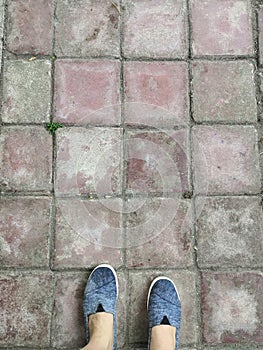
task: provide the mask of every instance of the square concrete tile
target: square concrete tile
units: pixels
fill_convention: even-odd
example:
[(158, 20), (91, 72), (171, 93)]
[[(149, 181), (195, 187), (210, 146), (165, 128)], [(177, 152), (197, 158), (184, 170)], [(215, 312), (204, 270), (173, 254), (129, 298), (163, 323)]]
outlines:
[(198, 126), (193, 128), (193, 155), (194, 177), (195, 189), (197, 193), (215, 193), (213, 194), (231, 193), (235, 194), (240, 193), (246, 194), (251, 193), (258, 193), (261, 187), (260, 180), (259, 163), (257, 147), (258, 138), (255, 128), (251, 126), (221, 126)]
[(262, 228), (263, 216), (260, 197), (213, 197), (211, 198), (197, 197), (196, 202), (196, 206), (201, 212), (196, 223), (198, 265), (202, 267), (221, 267), (226, 266), (230, 267), (247, 266), (262, 266), (263, 260), (262, 251), (263, 233)]
[(0, 66), (2, 63), (2, 55), (3, 43), (3, 39), (4, 23), (4, 0), (1, 0), (0, 3)]
[(246, 61), (208, 62), (210, 61), (194, 61), (192, 66), (193, 70), (193, 78), (192, 82), (193, 90), (193, 115), (195, 120), (203, 122), (207, 121), (218, 122), (234, 122), (238, 123), (253, 122), (257, 122), (257, 110), (256, 95), (254, 77), (254, 67), (253, 63)]
[(171, 127), (177, 125), (187, 124), (189, 119), (188, 104), (188, 79), (187, 64), (183, 62), (126, 62), (124, 66), (125, 102), (125, 123), (131, 125), (141, 125), (157, 127)]
[(4, 0), (1, 0), (0, 3), (0, 38), (4, 37), (3, 36), (4, 24)]
[(119, 62), (115, 61), (94, 60), (90, 61), (82, 60), (56, 60), (55, 65), (55, 89), (54, 106), (55, 120), (60, 122), (67, 123), (101, 125), (115, 125), (120, 124), (120, 98), (119, 94), (120, 86), (120, 66)]
[[(57, 56), (70, 56), (81, 57), (90, 56), (94, 57), (101, 56), (118, 56), (120, 44), (119, 31), (119, 25), (120, 19), (118, 11), (111, 1), (107, 2), (103, 0), (92, 1), (90, 0), (80, 0), (76, 1), (68, 0), (57, 0), (55, 31), (56, 44), (55, 51)], [(113, 1), (120, 9), (119, 0)]]
[(20, 60), (13, 61), (5, 61), (4, 67), (3, 98), (2, 120), (7, 123), (39, 123), (48, 122), (50, 118), (51, 88), (51, 65), (50, 61), (42, 60), (36, 60), (31, 62)]
[(190, 165), (188, 146), (189, 146), (187, 129), (182, 129), (175, 131), (127, 131), (127, 174), (126, 185), (128, 192), (139, 192), (148, 193), (152, 192), (171, 193), (177, 193), (179, 197), (185, 192), (190, 191), (189, 166)]
[(113, 194), (121, 191), (122, 146), (121, 139), (121, 130), (116, 128), (76, 128), (63, 128), (58, 130), (57, 135), (57, 153), (56, 190), (56, 194), (66, 194), (77, 195), (91, 193), (96, 195)]
[(191, 204), (189, 200), (177, 200), (165, 198), (141, 199), (130, 199), (126, 204), (126, 237), (126, 243), (127, 249), (126, 254), (128, 267), (132, 268), (141, 267), (159, 268), (162, 267), (166, 268), (171, 267), (187, 267), (193, 265), (192, 254), (191, 212)]
[(28, 347), (37, 345), (41, 347), (49, 347), (51, 314), (52, 310), (52, 275), (47, 272), (31, 272), (15, 273), (2, 271), (0, 275), (0, 308), (1, 332), (0, 345), (5, 346), (21, 346)]
[(130, 302), (128, 314), (129, 316), (129, 343), (143, 343), (147, 344), (148, 336), (148, 325), (146, 308), (148, 291), (152, 280), (156, 277), (164, 275), (172, 279), (175, 283), (181, 298), (182, 306), (182, 321), (180, 335), (180, 344), (185, 344), (194, 343), (197, 339), (196, 303), (195, 302), (196, 295), (195, 286), (195, 277), (194, 273), (187, 271), (173, 271), (169, 270), (165, 271), (152, 270), (150, 271), (130, 272), (129, 282), (130, 298)]
[(56, 348), (66, 347), (73, 348), (71, 347), (81, 348), (86, 344), (84, 323), (83, 306), (83, 299), (84, 291), (88, 278), (88, 274), (83, 272), (64, 272), (62, 273), (56, 273), (55, 278), (54, 308), (52, 319), (52, 346)]
[(8, 50), (14, 53), (21, 54), (44, 54), (46, 55), (51, 54), (52, 48), (52, 34), (53, 30), (52, 26), (53, 6), (53, 0), (17, 0), (13, 1), (9, 0), (7, 2), (7, 39), (6, 37)]
[(92, 200), (68, 199), (57, 199), (57, 206), (56, 231), (55, 240), (55, 249), (54, 264), (55, 268), (70, 268), (74, 267), (83, 268), (92, 268), (101, 263), (109, 263), (116, 267), (123, 265), (122, 254), (120, 249), (123, 245), (122, 241), (121, 216), (121, 199)]
[(35, 267), (48, 266), (49, 264), (49, 244), (48, 246), (49, 238), (50, 206), (51, 202), (50, 198), (40, 197), (2, 197), (0, 200), (0, 233), (1, 231), (0, 244), (1, 248), (0, 253), (0, 262), (1, 266), (14, 267)]
[(203, 302), (202, 300), (203, 320), (203, 331), (204, 341), (211, 344), (228, 343), (234, 343), (263, 342), (263, 328), (262, 321), (263, 315), (262, 302), (263, 274), (255, 271), (256, 272), (233, 272), (203, 273), (202, 280)]
[(123, 51), (125, 57), (169, 58), (186, 57), (188, 53), (187, 40), (188, 42), (187, 27), (186, 0), (181, 0), (177, 1), (167, 0), (163, 1), (159, 0), (155, 0), (149, 4), (147, 0), (125, 0), (123, 3), (124, 8), (123, 33)]
[(30, 191), (47, 192), (51, 190), (52, 166), (52, 138), (44, 127), (32, 126), (28, 127), (20, 126), (15, 127), (2, 127), (0, 139), (0, 186), (3, 191)]
[(190, 0), (190, 6), (192, 27), (193, 35), (192, 33), (193, 40), (192, 49), (194, 56), (203, 55), (254, 55), (254, 47), (252, 33), (252, 14), (250, 1), (246, 0)]
[(201, 349), (204, 350), (232, 350), (236, 348), (236, 349), (241, 350), (263, 350), (263, 346), (250, 343), (251, 344), (245, 345), (241, 345), (243, 344), (224, 346), (222, 348), (222, 345), (216, 346), (206, 346)]
[[(72, 272), (65, 272), (56, 274), (55, 291), (55, 298), (52, 328), (52, 346), (59, 348), (78, 348), (82, 347), (86, 344), (84, 323), (83, 306), (83, 296), (88, 277), (86, 273)], [(120, 296), (117, 303), (117, 343), (120, 347), (124, 345), (125, 338), (126, 300), (125, 302), (126, 290), (126, 281), (123, 272), (117, 272)]]

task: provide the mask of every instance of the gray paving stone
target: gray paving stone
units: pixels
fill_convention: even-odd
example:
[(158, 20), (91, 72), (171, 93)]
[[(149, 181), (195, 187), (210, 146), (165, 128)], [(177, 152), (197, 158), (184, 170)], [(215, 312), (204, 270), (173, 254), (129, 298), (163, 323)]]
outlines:
[(259, 167), (258, 142), (258, 136), (254, 126), (233, 126), (219, 125), (207, 126), (203, 125), (193, 127), (193, 164), (195, 189), (197, 193), (226, 194), (228, 193), (237, 194), (259, 193), (261, 188), (261, 177)]
[(1, 190), (6, 191), (30, 191), (47, 192), (51, 190), (52, 168), (52, 138), (44, 128), (39, 126), (13, 126), (11, 127), (2, 127), (0, 138), (0, 182)]
[(129, 317), (129, 343), (147, 343), (148, 335), (148, 325), (146, 308), (148, 291), (151, 281), (156, 277), (164, 275), (172, 279), (175, 283), (182, 301), (182, 321), (180, 337), (180, 344), (184, 344), (195, 343), (197, 339), (198, 326), (196, 316), (196, 298), (195, 277), (194, 273), (187, 271), (163, 271), (153, 270), (151, 271), (130, 272), (129, 279), (129, 307), (128, 311)]
[(262, 300), (263, 274), (257, 271), (246, 271), (244, 272), (207, 272), (202, 274), (202, 294), (203, 332), (204, 342), (210, 344), (249, 343), (247, 342), (263, 343), (263, 328), (262, 319), (263, 315)]
[(126, 0), (123, 2), (124, 8), (123, 43), (123, 49), (125, 57), (170, 58), (185, 57), (187, 54), (187, 22), (186, 1), (180, 0), (175, 2), (171, 0), (156, 0), (149, 6), (148, 0)]
[(76, 56), (80, 57), (87, 56), (107, 56), (105, 55), (115, 56), (119, 56), (119, 14), (118, 10), (120, 6), (118, 0), (115, 1), (116, 6), (113, 5), (111, 1), (107, 2), (103, 0), (92, 1), (90, 0), (58, 0), (56, 12), (56, 28), (55, 32), (56, 42), (56, 46), (55, 51), (57, 56)]
[(49, 347), (51, 314), (52, 310), (52, 274), (44, 272), (25, 272), (21, 273), (5, 272), (0, 272), (0, 310), (1, 330), (0, 345), (7, 346), (23, 346), (28, 347), (37, 345), (41, 347)]
[(262, 251), (263, 233), (262, 229), (263, 215), (261, 201), (261, 197), (213, 197), (209, 198), (199, 197), (196, 200), (196, 206), (201, 212), (196, 222), (198, 266), (203, 267), (209, 267), (213, 266), (222, 267), (253, 266), (262, 265), (263, 261)]
[[(83, 311), (82, 307), (84, 290), (87, 282), (88, 277), (87, 273), (71, 272), (64, 272), (56, 275), (55, 280), (55, 300), (52, 325), (52, 346), (56, 348), (65, 348), (82, 347), (86, 344)], [(118, 346), (121, 347), (125, 344), (126, 310), (126, 280), (123, 272), (118, 272), (119, 292), (119, 296), (117, 306), (117, 334)]]
[(0, 0), (0, 66), (1, 68), (2, 58), (2, 53), (3, 43), (2, 39), (3, 39), (4, 16), (4, 0)]
[(253, 63), (246, 61), (230, 61), (224, 62), (198, 61), (194, 61), (192, 65), (193, 69), (193, 78), (192, 82), (193, 88), (193, 115), (195, 120), (199, 122), (204, 122), (208, 121), (217, 122), (232, 122), (236, 123), (253, 122), (257, 122), (257, 110), (256, 95), (254, 77), (254, 68)]
[(51, 81), (51, 65), (50, 61), (44, 60), (27, 61), (19, 60), (13, 61), (5, 61), (4, 68), (3, 99), (2, 120), (7, 123), (37, 123), (48, 122), (50, 115)]

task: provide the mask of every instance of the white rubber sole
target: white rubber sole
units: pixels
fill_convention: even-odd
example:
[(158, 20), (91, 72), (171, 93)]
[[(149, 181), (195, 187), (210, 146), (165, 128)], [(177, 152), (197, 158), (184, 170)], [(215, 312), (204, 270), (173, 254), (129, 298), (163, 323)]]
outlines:
[(107, 264), (102, 264), (98, 265), (98, 266), (94, 268), (89, 277), (88, 280), (89, 281), (93, 274), (98, 268), (105, 267), (110, 269), (114, 275), (116, 282), (117, 296), (118, 298), (119, 289), (118, 282), (118, 278), (115, 270), (111, 265)]
[(176, 287), (173, 281), (169, 278), (164, 276), (160, 276), (160, 277), (155, 278), (152, 282), (149, 288), (147, 299), (147, 309), (148, 311), (149, 300), (152, 289), (155, 283), (160, 280), (166, 280), (170, 281), (173, 285), (178, 295), (179, 300), (180, 300), (180, 296)]

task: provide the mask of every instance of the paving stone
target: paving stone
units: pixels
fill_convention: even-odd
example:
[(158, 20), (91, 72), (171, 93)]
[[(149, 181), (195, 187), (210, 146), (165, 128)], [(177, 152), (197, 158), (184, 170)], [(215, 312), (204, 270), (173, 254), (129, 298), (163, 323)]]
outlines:
[(184, 62), (126, 62), (124, 66), (125, 102), (125, 120), (127, 124), (134, 125), (144, 125), (158, 127), (170, 127), (187, 123), (189, 118), (188, 107), (188, 81), (187, 64)]
[(229, 122), (257, 122), (257, 109), (254, 76), (254, 68), (252, 62), (243, 61), (213, 62), (203, 61), (193, 62), (193, 116), (196, 121)]
[(128, 201), (127, 206), (129, 210), (126, 221), (127, 231), (126, 235), (128, 240), (126, 254), (128, 267), (132, 268), (139, 267), (163, 268), (174, 267), (187, 267), (193, 264), (192, 258), (191, 213), (191, 203), (187, 200), (177, 200), (165, 198), (161, 199), (154, 198), (145, 200), (135, 199)]
[(7, 273), (1, 272), (0, 279), (0, 308), (1, 330), (0, 345), (7, 346), (23, 346), (28, 347), (37, 345), (41, 347), (49, 346), (49, 331), (51, 318), (52, 304), (52, 277), (50, 273), (42, 272), (38, 271), (37, 273), (30, 272), (17, 274), (13, 273)]
[(0, 162), (1, 166), (0, 175), (0, 185), (2, 190), (9, 191), (49, 191), (51, 188), (52, 162), (52, 138), (44, 128), (35, 126), (29, 127), (21, 127), (2, 127), (0, 139)]
[(4, 27), (4, 0), (1, 0), (0, 3), (0, 19), (1, 17), (0, 26), (0, 36), (2, 39)]
[(186, 57), (188, 53), (187, 42), (187, 34), (186, 1), (182, 0), (176, 1), (176, 3), (172, 0), (156, 0), (149, 5), (147, 0), (126, 0), (123, 2), (124, 8), (123, 33), (124, 38), (123, 45), (123, 53), (127, 57), (169, 58)]
[(64, 347), (83, 347), (85, 344), (85, 334), (83, 310), (82, 306), (83, 304), (83, 298), (85, 286), (88, 278), (87, 273), (78, 273), (80, 272), (68, 273), (64, 273), (56, 274), (55, 281), (54, 307), (52, 323), (52, 346), (57, 348)]
[(116, 8), (111, 1), (107, 2), (103, 0), (91, 1), (93, 0), (81, 0), (77, 1), (71, 0), (58, 0), (56, 12), (56, 28), (55, 32), (56, 42), (56, 46), (55, 51), (58, 56), (75, 56), (79, 57), (90, 56), (119, 56), (119, 14), (116, 7), (120, 8), (119, 0), (114, 1)]
[(52, 50), (52, 24), (53, 0), (14, 0), (16, 1), (7, 0), (8, 7), (7, 20), (7, 46), (9, 50), (15, 53), (22, 54), (32, 53), (33, 54), (50, 54)]
[(260, 197), (220, 197), (204, 198), (200, 197), (196, 199), (196, 207), (203, 207), (202, 212), (197, 221), (196, 226), (198, 248), (197, 253), (199, 266), (204, 267), (216, 266), (220, 267), (227, 266), (251, 266), (262, 265), (263, 261), (262, 251), (263, 233), (262, 228), (263, 216)]
[(2, 120), (7, 123), (40, 123), (49, 121), (50, 111), (51, 87), (51, 65), (50, 61), (40, 60), (36, 60), (31, 62), (20, 60), (13, 61), (6, 61), (4, 67), (3, 100)]
[(133, 131), (127, 132), (127, 178), (126, 185), (129, 192), (142, 192), (146, 193), (155, 192), (160, 192), (165, 193), (170, 192), (177, 193), (179, 197), (183, 193), (190, 190), (189, 171), (188, 132), (185, 128), (175, 131)]
[[(55, 300), (52, 327), (52, 345), (57, 348), (68, 347), (68, 348), (77, 347), (79, 348), (84, 346), (86, 342), (85, 338), (84, 317), (82, 308), (84, 291), (88, 279), (86, 273), (61, 273), (56, 275), (55, 296)], [(118, 346), (123, 345), (124, 337), (124, 331), (126, 312), (125, 304), (126, 284), (125, 277), (122, 272), (118, 272), (118, 277), (120, 297), (117, 304), (117, 324), (118, 328), (117, 333)]]
[(57, 60), (55, 64), (55, 120), (65, 123), (112, 125), (120, 124), (120, 99), (119, 95), (120, 75), (120, 64), (116, 61), (109, 61), (62, 60)]
[(258, 41), (259, 47), (259, 54), (260, 64), (263, 64), (263, 7), (261, 7), (258, 12), (258, 22), (259, 34), (258, 38), (259, 42)]
[(193, 44), (192, 48), (194, 56), (203, 55), (253, 55), (253, 45), (251, 11), (250, 1), (244, 0), (191, 0), (190, 3), (191, 18), (193, 35)]
[(251, 344), (241, 346), (243, 345), (239, 344), (237, 345), (224, 346), (220, 345), (218, 347), (216, 346), (210, 346), (212, 347), (206, 346), (201, 349), (203, 350), (231, 350), (235, 349), (242, 350), (262, 350), (263, 348), (263, 346), (258, 345), (249, 343)]
[(55, 243), (55, 257), (54, 264), (55, 268), (81, 267), (88, 268), (92, 268), (102, 262), (111, 264), (115, 267), (121, 266), (123, 262), (121, 250), (116, 248), (122, 247), (122, 240), (120, 205), (120, 199), (93, 200), (67, 199), (59, 199), (58, 201)]
[(182, 345), (196, 342), (197, 336), (196, 308), (195, 303), (196, 292), (195, 287), (195, 278), (194, 273), (187, 271), (170, 271), (172, 270), (162, 271), (154, 270), (150, 271), (134, 272), (130, 272), (129, 276), (129, 287), (130, 295), (129, 293), (130, 302), (128, 314), (129, 314), (129, 343), (143, 343), (147, 344), (148, 336), (148, 325), (146, 308), (148, 291), (150, 285), (153, 279), (156, 277), (164, 275), (172, 279), (175, 283), (181, 298), (182, 306), (182, 320), (179, 343)]
[(2, 197), (0, 200), (0, 233), (1, 231), (0, 244), (1, 248), (0, 253), (0, 266), (15, 266), (27, 267), (34, 266), (48, 266), (49, 247), (48, 249), (49, 230), (50, 199), (41, 197), (14, 197), (8, 198)]
[(263, 275), (259, 272), (230, 272), (228, 273), (222, 272), (216, 273), (204, 273), (202, 277), (202, 281), (203, 301), (202, 305), (203, 317), (203, 331), (204, 341), (211, 344), (224, 343), (263, 342), (263, 329), (262, 320), (263, 316), (262, 301)]
[(239, 193), (258, 193), (260, 190), (260, 177), (258, 156), (257, 147), (257, 134), (254, 127), (250, 126), (221, 126), (199, 126), (193, 128), (193, 158), (195, 181), (195, 190), (199, 193)]
[(57, 142), (58, 148), (57, 161), (56, 194), (70, 194), (78, 195), (82, 193), (95, 193), (96, 195), (116, 193), (121, 190), (121, 130), (113, 128), (64, 128), (57, 131)]
[(2, 40), (3, 38), (4, 22), (4, 0), (0, 0), (0, 67), (2, 63), (2, 52), (3, 44)]

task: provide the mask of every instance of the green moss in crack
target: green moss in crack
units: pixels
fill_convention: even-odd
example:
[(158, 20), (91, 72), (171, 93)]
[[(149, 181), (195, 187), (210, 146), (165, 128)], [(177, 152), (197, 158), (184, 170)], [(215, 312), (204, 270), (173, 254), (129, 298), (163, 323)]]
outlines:
[(53, 135), (54, 135), (56, 131), (58, 128), (62, 128), (64, 126), (60, 123), (50, 122), (51, 123), (46, 123), (45, 126), (46, 130), (49, 131), (50, 134)]

